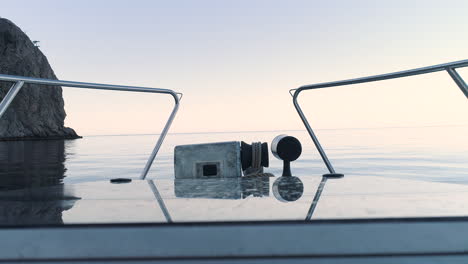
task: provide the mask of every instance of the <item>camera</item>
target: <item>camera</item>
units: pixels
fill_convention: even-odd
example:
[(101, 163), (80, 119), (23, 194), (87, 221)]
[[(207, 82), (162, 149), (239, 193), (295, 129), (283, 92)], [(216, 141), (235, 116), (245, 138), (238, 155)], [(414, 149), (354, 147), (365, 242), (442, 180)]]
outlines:
[(257, 172), (263, 172), (263, 167), (269, 167), (268, 147), (267, 143), (255, 142), (251, 144), (237, 141), (231, 141), (229, 142), (221, 142), (201, 144), (183, 145), (176, 146), (174, 152), (174, 167), (176, 179), (195, 179), (218, 178), (232, 178), (241, 177), (243, 171), (245, 175)]

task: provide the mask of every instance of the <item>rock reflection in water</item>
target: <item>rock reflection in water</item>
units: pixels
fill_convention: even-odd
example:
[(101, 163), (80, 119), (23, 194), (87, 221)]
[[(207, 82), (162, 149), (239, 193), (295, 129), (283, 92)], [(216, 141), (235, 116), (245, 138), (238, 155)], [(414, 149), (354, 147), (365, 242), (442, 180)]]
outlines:
[(65, 161), (65, 149), (63, 140), (50, 140), (48, 141), (20, 141), (0, 142), (0, 225), (24, 225), (47, 224), (62, 224), (62, 212), (71, 208), (77, 198), (72, 195), (71, 190), (66, 190), (62, 183), (66, 170), (64, 163)]

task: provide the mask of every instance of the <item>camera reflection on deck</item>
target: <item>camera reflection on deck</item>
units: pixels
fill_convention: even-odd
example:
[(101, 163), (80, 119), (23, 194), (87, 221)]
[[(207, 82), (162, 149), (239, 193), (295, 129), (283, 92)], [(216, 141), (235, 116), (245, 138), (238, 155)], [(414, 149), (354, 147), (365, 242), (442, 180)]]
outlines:
[(274, 196), (278, 200), (282, 202), (293, 202), (299, 199), (303, 194), (304, 190), (304, 186), (300, 178), (293, 176), (282, 176), (277, 179), (274, 183), (272, 187)]
[[(175, 193), (176, 197), (183, 198), (200, 198), (223, 199), (244, 199), (250, 196), (257, 197), (268, 197), (270, 193), (270, 176), (246, 176), (248, 177), (228, 178), (184, 179), (174, 179)], [(299, 199), (302, 195), (304, 191), (304, 187), (302, 181), (297, 177), (291, 176), (277, 177), (273, 183), (272, 190), (275, 198), (282, 202), (293, 202)]]
[(259, 197), (269, 196), (269, 176), (255, 176), (251, 177), (226, 178), (186, 179), (174, 179), (175, 193), (176, 197), (187, 198), (201, 198), (224, 199), (244, 199), (250, 196)]
[(0, 142), (0, 225), (62, 224), (62, 212), (73, 207), (74, 203), (78, 198), (74, 197), (71, 190), (64, 188), (62, 181), (65, 176), (66, 169), (64, 163), (66, 158), (64, 144), (64, 140), (50, 140), (48, 141), (20, 141)]

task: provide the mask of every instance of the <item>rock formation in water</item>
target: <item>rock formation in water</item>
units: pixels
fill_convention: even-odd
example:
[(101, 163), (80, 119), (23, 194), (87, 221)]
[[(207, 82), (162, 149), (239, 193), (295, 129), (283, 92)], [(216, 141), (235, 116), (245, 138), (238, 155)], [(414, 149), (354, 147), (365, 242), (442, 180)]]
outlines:
[[(25, 84), (13, 101), (8, 109), (0, 119), (0, 140), (48, 139), (73, 139), (79, 137), (73, 129), (64, 126), (65, 113), (61, 87), (53, 86)], [(44, 54), (39, 50), (22, 30), (10, 21), (0, 17), (0, 74), (16, 75), (30, 77), (53, 79), (57, 79)], [(13, 83), (0, 81), (0, 100), (3, 99)]]

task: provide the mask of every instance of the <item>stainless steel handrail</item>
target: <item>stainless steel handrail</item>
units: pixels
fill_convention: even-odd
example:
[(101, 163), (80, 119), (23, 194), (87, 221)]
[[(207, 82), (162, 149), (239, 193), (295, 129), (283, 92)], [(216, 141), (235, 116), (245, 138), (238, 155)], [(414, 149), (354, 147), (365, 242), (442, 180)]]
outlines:
[(463, 78), (459, 75), (455, 69), (468, 66), (468, 60), (463, 60), (454, 62), (409, 70), (385, 74), (345, 80), (308, 85), (302, 86), (296, 89), (292, 89), (288, 92), (292, 95), (294, 105), (301, 119), (305, 126), (329, 172), (329, 174), (324, 174), (311, 204), (305, 219), (307, 221), (311, 219), (318, 203), (323, 190), (329, 177), (344, 176), (341, 174), (336, 174), (335, 170), (322, 147), (317, 137), (313, 131), (297, 100), (299, 95), (302, 91), (322, 88), (326, 88), (378, 81), (393, 79), (418, 75), (442, 71), (447, 71), (450, 76), (468, 99), (468, 87)]
[(15, 83), (13, 85), (0, 103), (0, 119), (24, 84), (28, 83), (33, 84), (69, 87), (90, 89), (109, 90), (139, 92), (151, 93), (168, 94), (172, 96), (175, 102), (174, 107), (168, 119), (144, 168), (141, 174), (140, 178), (145, 179), (150, 168), (166, 136), (179, 108), (180, 99), (182, 98), (182, 94), (169, 89), (156, 88), (129, 86), (103, 84), (68, 81), (44, 79), (0, 74), (0, 81), (13, 82)]
[(458, 61), (409, 70), (385, 74), (352, 79), (330, 82), (316, 84), (306, 85), (300, 87), (289, 91), (293, 98), (293, 102), (296, 109), (309, 134), (313, 141), (321, 157), (330, 173), (334, 175), (335, 170), (328, 158), (319, 141), (312, 129), (299, 104), (297, 100), (299, 95), (302, 91), (323, 88), (328, 88), (332, 87), (363, 83), (386, 80), (412, 76), (442, 71), (447, 71), (457, 85), (468, 99), (468, 87), (462, 77), (457, 73), (456, 68), (468, 67), (468, 60), (461, 60), (463, 61)]

